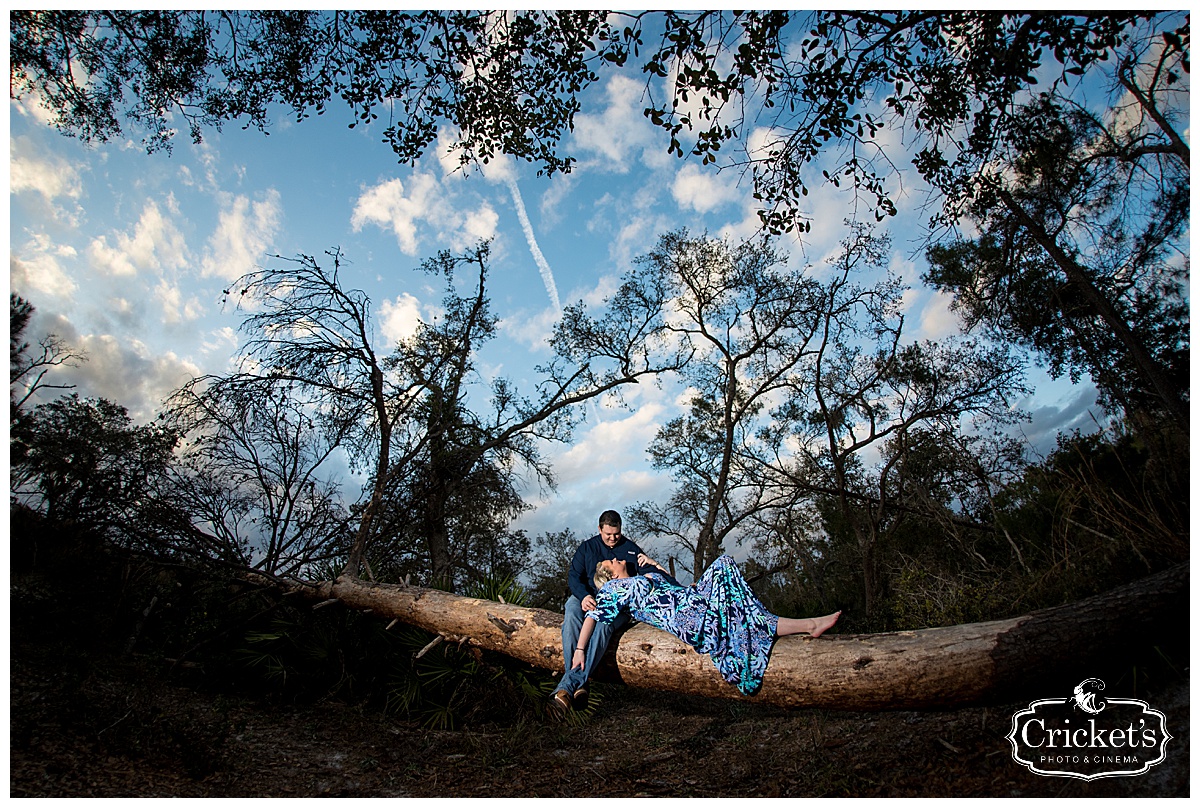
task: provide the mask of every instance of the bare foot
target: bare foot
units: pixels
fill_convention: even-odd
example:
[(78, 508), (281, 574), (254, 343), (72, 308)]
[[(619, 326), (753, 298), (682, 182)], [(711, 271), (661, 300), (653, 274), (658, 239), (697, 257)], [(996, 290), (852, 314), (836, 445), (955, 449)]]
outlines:
[(841, 610), (830, 615), (818, 618), (813, 618), (815, 625), (814, 629), (809, 633), (812, 638), (818, 637), (834, 625), (840, 617)]

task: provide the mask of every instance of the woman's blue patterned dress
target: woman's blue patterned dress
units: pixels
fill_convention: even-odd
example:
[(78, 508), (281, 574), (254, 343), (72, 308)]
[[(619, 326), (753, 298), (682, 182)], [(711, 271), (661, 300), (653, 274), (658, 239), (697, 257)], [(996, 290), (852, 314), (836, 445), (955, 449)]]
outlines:
[(585, 616), (607, 623), (615, 619), (622, 607), (628, 607), (633, 617), (677, 636), (700, 652), (709, 654), (721, 674), (745, 695), (754, 694), (761, 685), (777, 629), (778, 617), (768, 612), (754, 595), (731, 557), (721, 555), (691, 587), (682, 587), (653, 572), (607, 582), (597, 594), (597, 608)]

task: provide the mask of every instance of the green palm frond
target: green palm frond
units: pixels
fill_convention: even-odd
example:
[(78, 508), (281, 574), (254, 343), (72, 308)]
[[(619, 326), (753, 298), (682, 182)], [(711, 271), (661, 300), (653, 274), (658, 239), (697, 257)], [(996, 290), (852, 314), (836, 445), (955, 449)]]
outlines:
[(464, 594), (469, 597), (494, 601), (520, 606), (528, 605), (530, 596), (528, 590), (517, 582), (515, 576), (491, 576), (468, 585)]

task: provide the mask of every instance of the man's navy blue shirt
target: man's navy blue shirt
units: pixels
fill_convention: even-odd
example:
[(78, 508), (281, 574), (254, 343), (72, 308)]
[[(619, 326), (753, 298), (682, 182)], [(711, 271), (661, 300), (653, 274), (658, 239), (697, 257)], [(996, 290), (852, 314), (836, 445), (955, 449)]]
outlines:
[(649, 567), (639, 570), (636, 557), (644, 552), (636, 543), (622, 536), (615, 547), (611, 548), (604, 544), (599, 534), (598, 534), (580, 544), (574, 555), (568, 575), (568, 585), (572, 595), (581, 601), (589, 595), (594, 597), (597, 593), (592, 580), (598, 563), (603, 560), (613, 559), (626, 561), (629, 574), (634, 575), (649, 570), (658, 571), (657, 567)]

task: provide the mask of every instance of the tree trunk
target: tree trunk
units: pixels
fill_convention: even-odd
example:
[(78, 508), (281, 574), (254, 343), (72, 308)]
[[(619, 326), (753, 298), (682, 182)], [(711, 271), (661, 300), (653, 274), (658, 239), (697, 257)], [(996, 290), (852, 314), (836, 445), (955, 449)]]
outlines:
[(372, 535), (375, 519), (381, 509), (391, 466), (390, 457), (392, 425), (383, 386), (383, 373), (372, 358), (371, 373), (372, 399), (379, 425), (380, 434), (372, 487), (372, 494), (366, 507), (361, 514), (355, 540), (348, 557), (348, 562), (342, 574), (359, 575), (368, 542)]
[(864, 599), (863, 603), (865, 616), (869, 619), (875, 616), (877, 608), (874, 544), (875, 533), (857, 525), (855, 529), (860, 550)]
[(1190, 432), (1189, 410), (1178, 389), (1171, 384), (1163, 367), (1123, 318), (1114, 305), (1096, 286), (1081, 266), (1060, 247), (1054, 237), (1023, 208), (1008, 191), (1000, 190), (999, 195), (1004, 204), (1067, 277), (1076, 286), (1095, 312), (1111, 329), (1128, 351), (1131, 358), (1140, 371), (1145, 384), (1161, 398), (1163, 405), (1186, 435)]
[[(999, 621), (872, 635), (827, 635), (815, 640), (800, 635), (776, 641), (761, 691), (753, 697), (744, 697), (722, 679), (710, 659), (665, 632), (638, 623), (622, 634), (608, 653), (597, 678), (614, 678), (633, 686), (705, 696), (743, 699), (790, 708), (811, 707), (851, 710), (946, 708), (1029, 694), (1054, 695), (1074, 685), (1073, 675), (1095, 676), (1096, 665), (1127, 664), (1130, 645), (1159, 636), (1187, 639), (1189, 565), (1185, 564), (1146, 579), (1079, 602)], [(348, 607), (399, 620), (475, 647), (496, 651), (538, 667), (562, 671), (561, 614), (454, 595), (436, 590), (372, 583), (344, 575), (336, 581), (297, 587), (313, 598), (338, 599)]]

